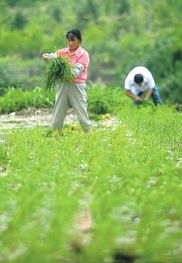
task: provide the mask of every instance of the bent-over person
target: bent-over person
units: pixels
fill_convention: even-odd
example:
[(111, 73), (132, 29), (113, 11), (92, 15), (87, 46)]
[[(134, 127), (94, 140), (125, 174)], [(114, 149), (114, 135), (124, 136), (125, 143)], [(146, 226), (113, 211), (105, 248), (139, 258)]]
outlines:
[[(151, 73), (147, 68), (142, 66), (138, 66), (131, 70), (127, 76), (125, 80), (124, 89), (125, 89), (125, 93), (128, 97), (132, 98), (135, 104), (142, 104), (142, 102), (147, 101), (148, 101), (151, 97), (155, 105), (157, 105), (162, 104), (162, 103), (158, 89), (156, 85), (153, 77)], [(143, 96), (144, 92), (145, 94), (143, 98)]]

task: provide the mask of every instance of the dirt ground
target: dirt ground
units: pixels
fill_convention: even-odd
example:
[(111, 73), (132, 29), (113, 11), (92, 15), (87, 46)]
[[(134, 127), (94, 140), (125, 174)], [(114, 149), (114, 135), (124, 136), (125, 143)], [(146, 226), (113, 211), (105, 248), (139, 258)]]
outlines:
[[(30, 108), (16, 112), (13, 112), (9, 114), (6, 114), (0, 115), (0, 130), (8, 130), (14, 128), (23, 127), (32, 128), (30, 127), (41, 126), (51, 126), (52, 116), (52, 110), (50, 109), (44, 108), (38, 109), (31, 107)], [(101, 120), (97, 121), (92, 121), (93, 126), (98, 127), (103, 127), (110, 129), (115, 127), (118, 126), (119, 122), (116, 117), (109, 114), (105, 114), (104, 116), (103, 114)], [(65, 124), (78, 124), (77, 116), (75, 114), (72, 109), (69, 109), (65, 120)]]

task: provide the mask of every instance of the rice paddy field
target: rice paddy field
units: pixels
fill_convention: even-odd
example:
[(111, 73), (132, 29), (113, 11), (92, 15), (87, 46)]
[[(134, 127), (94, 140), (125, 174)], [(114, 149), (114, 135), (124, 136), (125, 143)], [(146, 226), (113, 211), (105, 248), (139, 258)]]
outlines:
[(164, 106), (154, 107), (150, 106), (138, 108), (130, 105), (121, 105), (118, 109), (116, 114), (119, 121), (118, 127), (107, 126), (93, 129), (93, 133), (85, 135), (77, 128), (65, 127), (63, 137), (47, 136), (47, 127), (15, 128), (10, 132), (1, 135), (0, 156), (0, 263), (57, 263), (105, 263), (182, 263), (182, 115), (173, 108)]

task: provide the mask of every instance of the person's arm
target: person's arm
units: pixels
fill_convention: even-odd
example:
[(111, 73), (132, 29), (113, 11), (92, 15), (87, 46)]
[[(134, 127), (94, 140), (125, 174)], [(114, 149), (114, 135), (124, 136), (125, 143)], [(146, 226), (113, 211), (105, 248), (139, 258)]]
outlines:
[(82, 72), (83, 72), (85, 68), (83, 64), (79, 63), (77, 63), (75, 64), (73, 69), (71, 69), (71, 72), (75, 78), (79, 77)]
[(42, 56), (42, 58), (46, 61), (52, 59), (57, 58), (57, 54), (55, 53), (44, 53)]
[(135, 99), (137, 101), (141, 101), (142, 103), (143, 99), (138, 96), (133, 94), (130, 90), (126, 89), (125, 90), (125, 94), (129, 97)]
[(88, 69), (88, 66), (90, 61), (89, 56), (87, 52), (85, 52), (85, 53), (81, 55), (77, 61), (76, 65), (75, 63), (73, 70), (72, 68), (72, 73), (75, 78), (79, 77), (83, 71)]
[(149, 88), (144, 99), (146, 101), (149, 99), (153, 91), (153, 88)]
[(141, 101), (143, 101), (141, 97), (140, 99), (140, 97), (136, 95), (131, 92), (131, 86), (132, 84), (130, 79), (131, 79), (130, 75), (128, 75), (125, 80), (124, 86), (124, 90), (125, 94), (126, 95), (131, 98), (137, 101), (143, 102)]

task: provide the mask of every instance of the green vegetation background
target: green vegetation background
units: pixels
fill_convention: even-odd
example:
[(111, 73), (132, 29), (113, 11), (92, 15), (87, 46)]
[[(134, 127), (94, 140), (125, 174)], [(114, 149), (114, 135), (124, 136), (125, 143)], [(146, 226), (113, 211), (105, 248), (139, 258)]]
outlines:
[(34, 0), (0, 0), (0, 95), (4, 94), (9, 86), (20, 87), (28, 91), (37, 86), (42, 86), (45, 66), (43, 62), (40, 58), (43, 52), (51, 52), (65, 46), (65, 34), (68, 29), (75, 27), (81, 29), (83, 36), (83, 47), (90, 52), (91, 61), (88, 80), (95, 83), (102, 82), (108, 85), (113, 84), (122, 89), (125, 76), (134, 66), (140, 65), (144, 65), (149, 68), (152, 72), (161, 92), (162, 97), (166, 102), (175, 103), (182, 103), (182, 40), (182, 23), (181, 18), (182, 2), (178, 0), (155, 0), (151, 1), (137, 0), (79, 0), (75, 1), (57, 0), (52, 1)]

